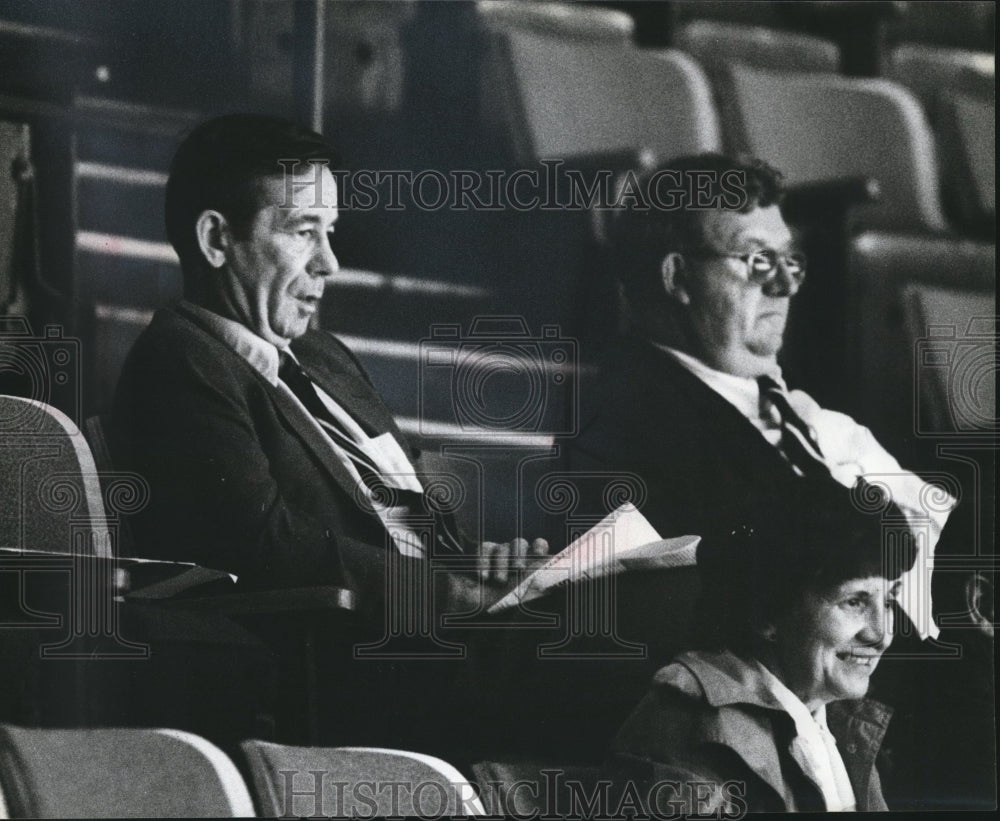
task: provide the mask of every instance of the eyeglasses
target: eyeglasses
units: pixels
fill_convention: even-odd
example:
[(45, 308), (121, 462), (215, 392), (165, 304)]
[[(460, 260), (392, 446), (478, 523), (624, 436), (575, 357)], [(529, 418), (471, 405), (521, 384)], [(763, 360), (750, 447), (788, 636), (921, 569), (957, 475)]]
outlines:
[(747, 278), (750, 283), (757, 285), (762, 285), (772, 281), (778, 272), (779, 264), (783, 267), (788, 275), (799, 285), (804, 280), (807, 265), (806, 256), (800, 252), (782, 254), (770, 249), (764, 249), (744, 254), (724, 253), (706, 249), (697, 252), (699, 256), (738, 259), (747, 265)]

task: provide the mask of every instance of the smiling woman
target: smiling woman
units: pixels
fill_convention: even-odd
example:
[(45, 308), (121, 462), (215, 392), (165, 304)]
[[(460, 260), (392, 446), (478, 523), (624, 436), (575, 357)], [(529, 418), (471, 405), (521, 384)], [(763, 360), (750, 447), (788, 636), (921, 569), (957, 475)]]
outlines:
[(898, 577), (913, 565), (917, 549), (909, 534), (883, 533), (883, 517), (860, 513), (847, 502), (816, 507), (789, 498), (793, 514), (781, 523), (766, 522), (739, 530), (726, 539), (702, 542), (698, 557), (703, 593), (699, 608), (700, 649), (681, 654), (655, 675), (653, 688), (618, 732), (609, 761), (609, 772), (621, 788), (636, 792), (653, 816), (668, 809), (658, 784), (675, 783), (697, 812), (886, 810), (875, 762), (890, 714), (887, 707), (865, 699), (871, 676), (892, 640)]

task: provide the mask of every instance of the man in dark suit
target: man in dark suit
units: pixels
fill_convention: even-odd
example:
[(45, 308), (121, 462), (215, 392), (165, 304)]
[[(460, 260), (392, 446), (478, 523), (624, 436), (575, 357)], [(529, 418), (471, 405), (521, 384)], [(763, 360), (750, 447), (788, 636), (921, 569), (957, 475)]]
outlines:
[[(335, 585), (357, 592), (360, 616), (320, 634), (323, 650), (316, 657), (318, 679), (333, 698), (317, 699), (319, 721), (309, 717), (310, 730), (331, 741), (444, 750), (450, 733), (473, 732), (467, 722), (454, 720), (451, 692), (475, 691), (474, 670), (436, 658), (438, 616), (445, 611), (473, 612), (501, 594), (509, 569), (523, 567), (548, 550), (545, 542), (469, 545), (424, 490), (418, 459), (358, 361), (333, 335), (310, 327), (327, 283), (339, 270), (330, 242), (339, 215), (334, 152), (321, 136), (278, 118), (231, 114), (201, 124), (183, 141), (172, 163), (166, 193), (167, 235), (180, 257), (185, 298), (175, 307), (158, 311), (129, 354), (118, 385), (113, 408), (111, 446), (117, 463), (142, 475), (150, 486), (149, 505), (132, 520), (136, 547), (142, 556), (195, 563), (237, 574), (240, 591)], [(292, 654), (277, 709), (295, 711), (303, 676)], [(284, 657), (290, 643), (283, 622), (260, 626), (260, 636)], [(387, 637), (395, 642), (363, 664), (352, 652), (360, 644), (377, 651)], [(314, 629), (326, 623), (321, 612), (308, 617)], [(393, 652), (413, 659), (402, 664)]]
[[(243, 588), (271, 588), (329, 584), (358, 588), (378, 600), (384, 591), (387, 550), (418, 563), (439, 554), (475, 552), (424, 496), (415, 455), (357, 360), (333, 335), (309, 328), (327, 282), (339, 269), (330, 243), (338, 215), (335, 153), (319, 135), (279, 119), (254, 115), (228, 115), (200, 125), (184, 140), (172, 163), (166, 194), (167, 233), (179, 256), (184, 276), (184, 299), (177, 307), (159, 311), (132, 349), (123, 370), (114, 402), (112, 446), (118, 461), (146, 478), (151, 490), (149, 507), (136, 517), (133, 528), (143, 555), (190, 561), (237, 574)], [(503, 578), (507, 562), (522, 566), (529, 554), (544, 553), (545, 544), (518, 541), (492, 552), (503, 560), (482, 565), (482, 576)], [(473, 606), (481, 591), (466, 578), (443, 575), (443, 594)]]

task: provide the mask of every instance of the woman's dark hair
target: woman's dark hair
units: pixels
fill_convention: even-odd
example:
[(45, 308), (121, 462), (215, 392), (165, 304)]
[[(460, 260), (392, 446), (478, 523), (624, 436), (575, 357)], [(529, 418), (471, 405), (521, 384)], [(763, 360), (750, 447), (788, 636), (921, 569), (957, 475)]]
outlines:
[(875, 487), (862, 482), (851, 492), (838, 488), (820, 500), (812, 495), (816, 491), (805, 488), (786, 500), (782, 511), (770, 506), (771, 515), (735, 528), (728, 536), (702, 541), (697, 552), (702, 591), (696, 611), (696, 627), (700, 646), (715, 649), (727, 648), (739, 653), (751, 654), (757, 641), (759, 628), (789, 613), (808, 591), (824, 593), (851, 579), (881, 576), (894, 581), (913, 566), (918, 548), (902, 511)]
[(263, 178), (281, 174), (296, 161), (327, 163), (333, 171), (339, 162), (335, 150), (318, 134), (283, 118), (254, 114), (230, 114), (213, 119), (199, 125), (183, 140), (172, 161), (167, 185), (165, 211), (167, 236), (180, 258), (182, 269), (187, 277), (200, 267), (201, 258), (196, 239), (195, 224), (199, 215), (206, 209), (216, 210), (225, 215), (237, 231), (244, 230), (257, 209), (255, 185)]

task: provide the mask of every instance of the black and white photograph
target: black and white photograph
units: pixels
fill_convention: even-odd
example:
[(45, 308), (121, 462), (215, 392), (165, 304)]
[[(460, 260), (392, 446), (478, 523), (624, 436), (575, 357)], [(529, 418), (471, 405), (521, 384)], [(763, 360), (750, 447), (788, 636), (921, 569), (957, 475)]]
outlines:
[(958, 0), (0, 0), (0, 818), (240, 817), (606, 819), (741, 818), (750, 813), (997, 811), (995, 673), (996, 487), (995, 2)]

